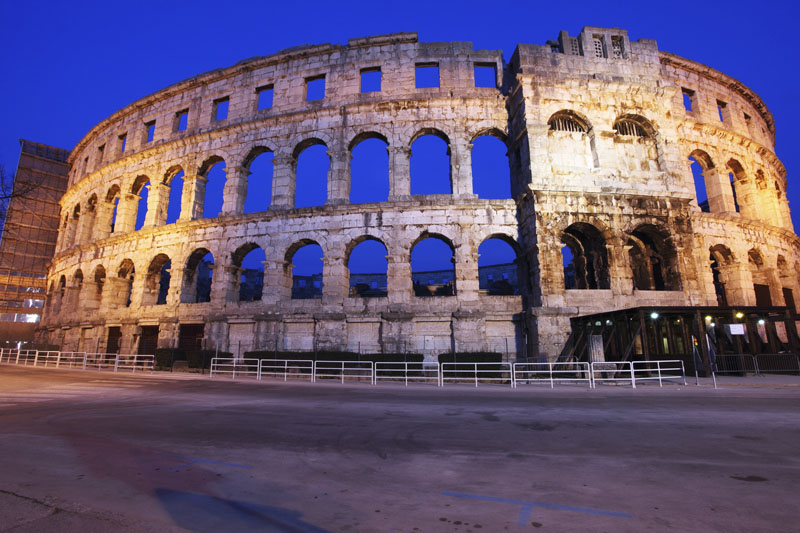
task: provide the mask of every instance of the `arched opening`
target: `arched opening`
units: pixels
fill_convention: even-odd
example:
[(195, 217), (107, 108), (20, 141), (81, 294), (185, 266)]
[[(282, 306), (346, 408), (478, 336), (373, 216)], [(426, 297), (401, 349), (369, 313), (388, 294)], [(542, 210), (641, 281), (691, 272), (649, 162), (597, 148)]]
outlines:
[(57, 291), (57, 299), (55, 307), (55, 312), (57, 313), (60, 311), (65, 299), (66, 291), (66, 278), (63, 274), (59, 279)]
[(79, 244), (79, 236), (78, 232), (81, 213), (81, 208), (80, 204), (76, 204), (73, 208), (68, 223), (68, 228), (67, 226), (68, 233), (66, 241), (66, 248), (69, 248)]
[(570, 110), (560, 110), (552, 115), (548, 120), (548, 130), (546, 150), (550, 161), (550, 168), (553, 174), (567, 174), (584, 172), (588, 169), (599, 166), (596, 153), (594, 132), (585, 118)]
[(254, 243), (249, 243), (238, 248), (232, 255), (232, 264), (239, 269), (238, 274), (233, 280), (234, 286), (229, 299), (244, 302), (260, 301), (262, 297), (266, 256), (264, 250)]
[(680, 290), (680, 275), (677, 260), (677, 254), (668, 233), (664, 230), (655, 226), (646, 224), (639, 227), (630, 233), (628, 241), (630, 266), (632, 271), (634, 289), (641, 290)]
[(452, 186), (450, 161), (449, 138), (437, 130), (428, 129), (421, 132), (413, 141), (411, 146), (410, 169), (410, 194), (452, 194)]
[(452, 296), (456, 294), (454, 258), (454, 248), (448, 239), (438, 235), (424, 234), (412, 248), (411, 255), (412, 283), (415, 295), (420, 297), (437, 296)]
[(728, 174), (735, 212), (740, 212), (740, 201), (742, 198), (741, 190), (746, 182), (746, 176), (743, 168), (739, 162), (734, 159), (730, 159), (727, 165)]
[(292, 275), (291, 294), (291, 299), (314, 299), (322, 297), (323, 289), (323, 250), (315, 241), (301, 241), (289, 249), (287, 261), (291, 266)]
[(139, 196), (136, 209), (136, 215), (134, 229), (136, 231), (140, 230), (144, 225), (148, 209), (148, 202), (150, 183), (148, 176), (139, 176), (135, 180), (131, 189), (131, 193)]
[(713, 162), (708, 154), (700, 150), (694, 150), (689, 157), (690, 168), (693, 178), (697, 204), (700, 208), (702, 212), (711, 212), (708, 190), (709, 171), (714, 168)]
[(226, 180), (226, 163), (220, 156), (213, 156), (205, 161), (201, 167), (198, 174), (206, 179), (203, 197), (202, 218), (215, 218), (219, 216), (222, 210)]
[(167, 255), (163, 254), (158, 254), (150, 263), (145, 280), (145, 289), (142, 301), (142, 305), (165, 305), (167, 301), (168, 292), (171, 279), (171, 261)]
[(472, 166), (473, 191), (479, 198), (492, 199), (511, 199), (511, 192), (510, 169), (506, 143), (495, 135), (487, 135), (476, 137), (472, 144), (471, 158)]
[(164, 183), (169, 186), (169, 196), (165, 224), (171, 224), (177, 222), (181, 213), (184, 182), (184, 171), (179, 167), (173, 167), (166, 174)]
[(478, 261), (479, 290), (488, 295), (514, 295), (519, 294), (519, 281), (517, 259), (517, 253), (510, 243), (502, 237), (490, 237), (482, 242), (478, 249), (479, 256)]
[(561, 235), (565, 289), (610, 289), (610, 280), (605, 237), (595, 226), (587, 223), (579, 222), (571, 225), (564, 230)]
[(82, 293), (84, 277), (81, 269), (77, 269), (72, 278), (70, 305), (75, 311), (83, 307), (82, 297)]
[(350, 192), (349, 201), (354, 204), (387, 201), (389, 194), (389, 172), (388, 143), (382, 135), (375, 133), (366, 133), (360, 135), (353, 140), (350, 146), (351, 153), (350, 170)]
[(773, 305), (772, 296), (770, 290), (770, 278), (764, 263), (763, 254), (754, 248), (748, 251), (748, 267), (750, 271), (753, 283), (753, 287), (757, 306), (762, 307), (769, 307)]
[(388, 293), (387, 284), (387, 271), (388, 265), (387, 250), (383, 242), (371, 237), (366, 237), (354, 245), (347, 258), (347, 264), (349, 275), (349, 297), (386, 297)]
[(122, 281), (121, 285), (121, 289), (117, 294), (119, 298), (117, 303), (122, 306), (126, 307), (130, 307), (132, 302), (132, 290), (135, 273), (134, 265), (132, 261), (126, 258), (121, 264), (117, 272), (117, 277)]
[(181, 301), (184, 303), (205, 303), (210, 302), (214, 262), (214, 258), (210, 251), (204, 248), (201, 248), (194, 251), (188, 258), (184, 272), (183, 287), (181, 293)]
[(655, 142), (655, 130), (650, 122), (643, 117), (636, 115), (625, 115), (617, 119), (613, 127), (616, 134), (614, 140), (618, 163), (619, 167), (626, 167), (630, 171), (644, 171), (659, 170), (657, 146)]
[(114, 233), (117, 220), (118, 209), (120, 200), (120, 190), (119, 186), (115, 184), (108, 191), (105, 198), (106, 204), (109, 204), (108, 208), (109, 216), (107, 220), (104, 224), (104, 228), (110, 233)]
[(247, 188), (244, 203), (244, 213), (262, 212), (267, 210), (271, 204), (272, 189), (274, 168), (273, 160), (274, 154), (271, 150), (263, 147), (253, 149), (243, 165), (250, 173), (247, 177)]
[(718, 306), (728, 306), (728, 296), (726, 290), (727, 275), (726, 270), (733, 264), (734, 260), (733, 255), (730, 249), (723, 245), (715, 245), (710, 248), (709, 253), (710, 266), (712, 273), (712, 279)]
[(295, 150), (296, 172), (295, 208), (324, 205), (327, 198), (328, 176), (330, 167), (330, 161), (327, 150), (327, 146), (319, 139), (310, 139), (298, 145)]
[(95, 269), (92, 275), (93, 286), (93, 290), (87, 291), (88, 293), (81, 296), (85, 303), (85, 307), (91, 310), (99, 309), (102, 299), (103, 289), (104, 289), (106, 278), (106, 273), (104, 268), (102, 265), (98, 265)]

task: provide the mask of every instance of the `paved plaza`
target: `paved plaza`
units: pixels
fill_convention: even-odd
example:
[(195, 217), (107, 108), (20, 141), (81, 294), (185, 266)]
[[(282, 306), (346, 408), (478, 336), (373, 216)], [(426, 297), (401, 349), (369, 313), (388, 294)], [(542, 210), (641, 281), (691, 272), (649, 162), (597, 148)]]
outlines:
[(724, 378), (716, 391), (710, 383), (630, 387), (603, 385), (594, 390), (578, 387), (450, 387), (321, 383), (245, 382), (181, 375), (138, 375), (40, 369), (0, 366), (0, 531), (350, 531), (354, 532), (503, 531), (797, 531), (796, 496), (799, 484), (800, 377)]

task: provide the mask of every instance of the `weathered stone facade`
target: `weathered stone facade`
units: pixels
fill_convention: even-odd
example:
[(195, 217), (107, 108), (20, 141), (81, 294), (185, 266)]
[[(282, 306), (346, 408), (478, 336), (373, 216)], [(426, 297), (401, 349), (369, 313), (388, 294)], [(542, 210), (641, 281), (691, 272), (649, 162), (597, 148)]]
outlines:
[[(570, 316), (642, 305), (717, 305), (720, 288), (731, 305), (755, 305), (757, 285), (768, 287), (771, 305), (784, 305), (786, 296), (799, 293), (800, 241), (793, 231), (786, 199), (786, 172), (774, 153), (774, 122), (763, 101), (743, 84), (709, 67), (660, 51), (653, 40), (630, 42), (624, 29), (585, 28), (577, 38), (564, 33), (544, 46), (520, 44), (507, 65), (497, 50), (473, 50), (470, 43), (418, 43), (414, 33), (352, 39), (346, 46), (322, 45), (289, 50), (196, 76), (129, 105), (93, 128), (71, 152), (71, 186), (61, 201), (63, 225), (48, 280), (49, 298), (39, 337), (66, 350), (104, 349), (112, 327), (121, 334), (121, 351), (134, 352), (143, 326), (158, 326), (158, 346), (176, 346), (181, 324), (204, 324), (205, 344), (241, 352), (251, 349), (350, 349), (423, 352), (430, 357), (441, 351), (495, 349), (510, 345), (517, 356), (557, 356), (568, 334)], [(389, 155), (389, 198), (385, 203), (349, 204), (351, 149), (367, 137), (385, 140)], [(418, 298), (412, 287), (410, 252), (427, 235), (444, 239), (454, 250), (455, 296)], [(435, 134), (449, 144), (452, 195), (410, 195), (410, 145), (423, 134)], [(481, 135), (493, 135), (507, 144), (513, 200), (486, 200), (473, 195), (471, 143)], [(355, 298), (349, 289), (347, 259), (354, 245), (366, 239), (379, 239), (387, 248), (388, 295), (375, 298)], [(515, 248), (520, 275), (519, 295), (491, 295), (479, 290), (478, 247), (488, 237), (501, 237)], [(294, 208), (297, 156), (311, 144), (325, 144), (330, 158), (327, 203), (317, 207)], [(291, 258), (300, 245), (317, 242), (324, 252), (323, 289), (320, 299), (292, 299)], [(275, 153), (270, 210), (244, 214), (250, 161), (264, 151)], [(241, 253), (256, 245), (267, 252), (261, 301), (237, 301)], [(215, 256), (210, 302), (191, 303), (184, 297), (193, 277), (190, 259), (199, 248)], [(206, 169), (220, 159), (227, 163), (222, 215), (202, 219)], [(164, 225), (171, 179), (179, 169), (185, 171), (180, 219), (174, 224)], [(703, 165), (710, 212), (700, 211), (688, 157)], [(439, 66), (439, 87), (415, 89), (415, 67), (433, 64)], [(157, 305), (157, 273), (166, 259), (173, 265), (165, 305)], [(145, 227), (133, 231), (141, 185), (150, 182)], [(360, 92), (360, 72), (380, 69), (381, 91)], [(495, 68), (497, 87), (475, 87), (475, 66)], [(575, 289), (565, 289), (562, 255), (565, 246), (572, 252)], [(307, 82), (325, 76), (325, 98), (307, 102)], [(258, 92), (273, 90), (272, 107), (258, 110)], [(215, 120), (215, 108), (228, 101), (227, 118)], [(175, 126), (185, 112), (185, 130)]]

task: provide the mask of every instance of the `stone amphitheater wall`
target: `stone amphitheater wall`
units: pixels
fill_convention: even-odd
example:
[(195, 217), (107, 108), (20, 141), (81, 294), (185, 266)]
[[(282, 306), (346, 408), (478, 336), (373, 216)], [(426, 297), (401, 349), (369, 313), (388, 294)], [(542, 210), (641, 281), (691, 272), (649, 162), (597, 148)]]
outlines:
[[(71, 349), (105, 350), (110, 328), (120, 328), (122, 352), (137, 351), (143, 326), (158, 326), (158, 346), (178, 345), (181, 324), (204, 324), (203, 345), (240, 353), (253, 349), (336, 349), (421, 352), (430, 357), (445, 351), (495, 350), (513, 357), (557, 357), (569, 332), (570, 316), (643, 305), (716, 305), (718, 300), (710, 258), (716, 256), (729, 305), (755, 305), (754, 283), (769, 286), (772, 305), (785, 305), (786, 289), (800, 297), (800, 242), (793, 231), (786, 198), (787, 174), (774, 153), (774, 122), (762, 100), (743, 84), (708, 67), (658, 50), (654, 40), (629, 41), (624, 29), (585, 28), (577, 38), (563, 33), (543, 46), (520, 44), (507, 64), (498, 50), (473, 50), (471, 43), (418, 43), (414, 33), (354, 39), (347, 44), (299, 47), (192, 77), (131, 104), (94, 127), (71, 152), (70, 188), (62, 199), (62, 226), (48, 281), (49, 294), (39, 339)], [(367, 137), (385, 141), (389, 158), (389, 196), (385, 202), (350, 205), (350, 160), (353, 148)], [(455, 296), (416, 297), (411, 282), (411, 249), (426, 237), (440, 238), (453, 250)], [(483, 134), (497, 137), (507, 145), (512, 199), (483, 199), (474, 194), (471, 158), (472, 142)], [(428, 133), (448, 143), (452, 194), (411, 195), (410, 145)], [(387, 249), (388, 295), (375, 298), (350, 297), (346, 259), (353, 246), (366, 239), (380, 240)], [(516, 251), (520, 282), (517, 296), (488, 295), (478, 284), (478, 247), (491, 236), (508, 241)], [(296, 162), (302, 150), (317, 143), (325, 146), (330, 160), (325, 205), (295, 208)], [(292, 253), (305, 243), (318, 243), (324, 256), (321, 299), (292, 299)], [(261, 301), (238, 302), (236, 251), (255, 245), (265, 250), (264, 292)], [(594, 286), (567, 290), (562, 253), (567, 242), (593, 246), (593, 260), (604, 275)], [(272, 151), (274, 166), (269, 210), (244, 214), (249, 166), (255, 155)], [(215, 257), (210, 302), (190, 303), (192, 276), (189, 259), (201, 248)], [(203, 219), (206, 173), (217, 161), (225, 161), (226, 178), (221, 216)], [(165, 257), (172, 261), (169, 288), (164, 304), (155, 306), (157, 287), (149, 270)], [(165, 225), (171, 179), (184, 171), (180, 219)], [(711, 213), (700, 211), (689, 156), (702, 164)], [(415, 67), (438, 64), (439, 87), (415, 88)], [(145, 226), (134, 231), (140, 186), (150, 181)], [(475, 87), (474, 66), (495, 67), (496, 87)], [(381, 91), (361, 93), (361, 70), (381, 71)], [(325, 98), (307, 101), (307, 83), (324, 75)], [(271, 108), (258, 110), (258, 93), (268, 86), (273, 92)], [(637, 248), (657, 259), (658, 267), (637, 264)], [(577, 129), (569, 132), (553, 126), (555, 117), (567, 117)], [(215, 108), (227, 98), (227, 118), (214, 120)], [(686, 91), (692, 93), (692, 111), (683, 106)], [(178, 127), (181, 112), (189, 112), (185, 130)], [(93, 281), (104, 271), (102, 287)], [(153, 139), (145, 137), (154, 120)]]

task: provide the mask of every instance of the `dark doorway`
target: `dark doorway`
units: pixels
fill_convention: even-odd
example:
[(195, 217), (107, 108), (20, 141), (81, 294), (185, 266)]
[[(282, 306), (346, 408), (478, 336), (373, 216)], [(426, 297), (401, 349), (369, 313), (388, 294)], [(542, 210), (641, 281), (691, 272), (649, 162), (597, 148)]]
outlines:
[(787, 288), (783, 288), (783, 293), (785, 304), (792, 312), (796, 312), (795, 302), (792, 289)]
[(204, 335), (204, 324), (181, 324), (179, 327), (179, 331), (178, 348), (186, 352), (194, 351), (198, 351), (202, 349), (202, 343)]
[(157, 348), (159, 331), (159, 325), (153, 326), (141, 326), (141, 334), (138, 347), (138, 354), (145, 355), (154, 355)]
[(768, 307), (772, 306), (770, 291), (768, 285), (758, 284), (754, 284), (754, 289), (756, 297), (756, 306), (761, 307)]
[(121, 330), (120, 326), (112, 326), (108, 328), (108, 332), (106, 346), (106, 353), (113, 353), (118, 354), (120, 350), (121, 338)]

